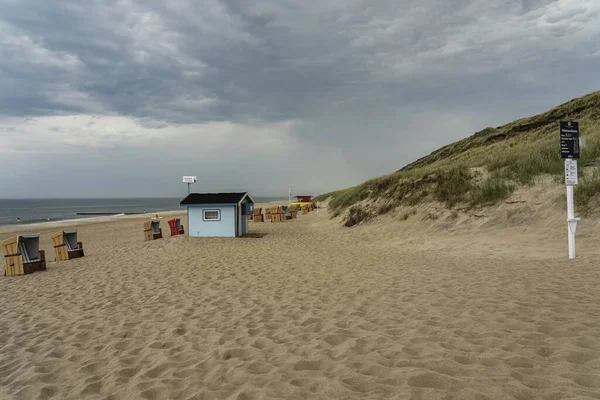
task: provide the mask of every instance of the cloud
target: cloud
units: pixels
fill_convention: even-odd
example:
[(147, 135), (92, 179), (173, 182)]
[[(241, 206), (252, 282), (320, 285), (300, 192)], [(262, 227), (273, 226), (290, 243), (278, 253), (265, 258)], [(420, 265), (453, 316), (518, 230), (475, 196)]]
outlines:
[(5, 119), (2, 127), (6, 133), (0, 137), (0, 146), (6, 153), (23, 151), (41, 153), (50, 151), (55, 154), (70, 152), (76, 149), (109, 149), (113, 150), (124, 148), (161, 150), (166, 147), (184, 151), (188, 148), (197, 149), (204, 157), (217, 149), (230, 148), (267, 151), (275, 151), (283, 145), (293, 146), (293, 136), (289, 133), (295, 126), (294, 120), (257, 126), (240, 125), (227, 122), (215, 122), (174, 126), (165, 124), (146, 127), (143, 122), (120, 116), (94, 116), (80, 114), (67, 116), (46, 116), (23, 119), (19, 118)]
[(259, 195), (279, 195), (285, 198), (289, 184), (298, 189), (325, 191), (333, 180), (348, 185), (352, 183), (352, 177), (345, 167), (345, 161), (337, 149), (300, 142), (292, 132), (297, 128), (298, 121), (289, 121), (250, 126), (226, 122), (213, 122), (175, 126), (166, 124), (148, 127), (139, 121), (124, 117), (80, 115), (4, 119), (0, 139), (0, 158), (5, 167), (0, 175), (0, 197), (40, 197), (40, 193), (49, 193), (59, 197), (161, 196), (166, 197), (184, 194), (180, 176), (192, 174), (199, 176), (198, 189), (209, 191), (231, 190), (248, 190)]
[[(139, 159), (147, 153), (164, 160), (161, 186), (171, 187), (165, 174), (193, 173), (192, 169), (220, 169), (222, 187), (242, 182), (236, 168), (243, 168), (246, 179), (260, 182), (260, 191), (289, 184), (290, 177), (310, 189), (339, 188), (395, 169), (442, 145), (484, 128), (534, 113), (598, 88), (600, 5), (596, 0), (507, 0), (495, 3), (483, 0), (327, 1), (264, 0), (257, 3), (238, 0), (177, 1), (139, 0), (88, 1), (3, 0), (0, 25), (0, 155), (15, 160), (33, 152), (39, 155), (32, 162), (43, 172), (55, 156), (79, 161), (106, 178), (106, 192), (111, 190), (110, 183), (129, 170), (139, 172)], [(145, 190), (150, 178), (125, 187), (133, 192)], [(12, 169), (0, 176), (0, 183), (20, 173)], [(263, 174), (277, 169), (270, 180), (264, 180)], [(308, 168), (320, 178), (300, 173)], [(115, 162), (101, 164), (108, 154)]]

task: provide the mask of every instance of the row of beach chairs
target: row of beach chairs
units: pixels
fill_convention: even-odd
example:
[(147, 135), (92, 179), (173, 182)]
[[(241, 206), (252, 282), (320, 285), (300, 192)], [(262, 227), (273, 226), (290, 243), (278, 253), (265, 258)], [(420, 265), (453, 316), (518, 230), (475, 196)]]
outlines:
[[(162, 238), (162, 230), (160, 227), (160, 220), (152, 220), (144, 223), (144, 240), (147, 241), (154, 240)], [(180, 219), (176, 218), (168, 221), (170, 229), (171, 236), (175, 236), (180, 235), (185, 233), (183, 225), (181, 225)]]
[[(29, 274), (38, 271), (46, 270), (46, 264), (45, 251), (39, 249), (40, 234), (27, 234), (12, 237), (1, 242), (2, 249), (4, 256), (5, 276)], [(55, 261), (64, 261), (84, 257), (83, 243), (77, 241), (77, 231), (60, 231), (51, 235), (55, 251)], [(160, 226), (160, 221), (156, 219), (144, 223), (144, 239), (148, 241), (163, 238)], [(179, 218), (168, 220), (171, 236), (183, 235), (185, 232)], [(279, 207), (283, 220), (295, 218), (296, 210), (290, 210), (286, 207)], [(253, 215), (255, 222), (264, 221), (260, 207)]]
[[(46, 270), (46, 258), (45, 251), (39, 248), (40, 234), (27, 234), (11, 237), (1, 242), (2, 251), (4, 256), (4, 276), (21, 275), (25, 275), (38, 271), (42, 271)], [(56, 261), (64, 261), (82, 257), (84, 256), (83, 244), (77, 240), (77, 230), (71, 231), (59, 231), (51, 235), (51, 239), (54, 247)], [(162, 231), (159, 220), (154, 220), (144, 223), (145, 240), (151, 240), (162, 238)], [(179, 219), (173, 219), (168, 221), (172, 236), (184, 234), (184, 228), (181, 224)]]
[[(39, 248), (40, 234), (26, 234), (12, 237), (1, 242), (2, 251), (4, 256), (4, 276), (21, 275), (25, 275), (38, 271), (42, 271), (46, 270), (46, 258), (45, 251)], [(84, 256), (83, 244), (77, 240), (77, 230), (71, 231), (60, 231), (51, 235), (51, 239), (54, 247), (56, 261), (64, 261), (82, 257)], [(159, 220), (152, 220), (144, 224), (145, 240), (151, 240), (162, 238), (162, 231)], [(184, 229), (179, 219), (173, 219), (168, 221), (171, 231), (171, 236), (184, 234)]]
[(264, 222), (269, 219), (272, 222), (282, 222), (293, 219), (297, 218), (298, 212), (302, 211), (303, 214), (307, 214), (313, 210), (312, 204), (310, 206), (305, 204), (302, 208), (300, 205), (285, 206), (281, 206), (269, 208), (266, 208), (264, 214), (262, 213), (263, 209), (257, 207), (254, 209), (254, 213), (250, 217), (250, 219), (257, 223)]
[[(40, 234), (16, 235), (1, 242), (4, 259), (5, 270), (4, 274), (5, 276), (29, 274), (38, 271), (42, 271), (46, 270), (46, 260), (45, 251), (39, 249)], [(60, 231), (51, 235), (55, 251), (56, 261), (62, 261), (82, 257), (84, 256), (83, 244), (77, 241), (77, 231)]]

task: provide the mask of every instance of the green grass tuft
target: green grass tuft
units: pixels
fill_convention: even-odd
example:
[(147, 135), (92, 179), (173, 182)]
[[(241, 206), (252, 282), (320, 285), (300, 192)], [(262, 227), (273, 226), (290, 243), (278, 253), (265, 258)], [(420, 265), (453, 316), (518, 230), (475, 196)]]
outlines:
[(496, 177), (491, 177), (482, 183), (476, 186), (471, 192), (470, 204), (473, 206), (486, 206), (495, 204), (499, 201), (506, 199), (513, 193), (516, 187), (511, 183)]
[(347, 227), (351, 227), (369, 219), (370, 217), (369, 213), (362, 207), (357, 205), (350, 208), (348, 213), (348, 217), (344, 225)]
[(436, 178), (437, 182), (433, 192), (435, 199), (446, 204), (447, 206), (451, 207), (464, 201), (469, 192), (473, 186), (472, 181), (473, 175), (465, 166), (456, 166), (446, 170), (440, 170)]

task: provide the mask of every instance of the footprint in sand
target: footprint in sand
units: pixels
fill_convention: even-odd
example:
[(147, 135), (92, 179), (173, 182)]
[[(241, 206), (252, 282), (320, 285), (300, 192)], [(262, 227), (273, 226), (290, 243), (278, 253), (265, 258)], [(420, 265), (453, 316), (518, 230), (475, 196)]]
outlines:
[(79, 393), (83, 396), (86, 396), (100, 393), (102, 386), (102, 380), (98, 377), (94, 377), (95, 381), (91, 383), (90, 383)]
[(294, 370), (299, 371), (312, 371), (325, 370), (327, 365), (327, 363), (323, 360), (316, 360), (312, 361), (308, 360), (302, 360), (297, 362), (294, 366)]
[(166, 370), (173, 368), (173, 366), (167, 363), (163, 363), (149, 370), (143, 374), (143, 377), (147, 377), (153, 379), (157, 378), (158, 377), (163, 374)]
[(464, 384), (460, 381), (456, 380), (449, 376), (438, 373), (432, 372), (426, 372), (408, 378), (408, 385), (413, 387), (426, 388), (431, 388), (435, 389), (456, 391), (463, 388)]

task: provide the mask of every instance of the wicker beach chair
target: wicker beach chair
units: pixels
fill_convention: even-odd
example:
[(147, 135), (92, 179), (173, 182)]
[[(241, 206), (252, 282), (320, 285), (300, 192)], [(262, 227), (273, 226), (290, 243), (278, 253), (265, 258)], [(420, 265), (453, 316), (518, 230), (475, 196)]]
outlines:
[(291, 207), (286, 206), (282, 206), (283, 213), (285, 214), (285, 218), (286, 220), (290, 220), (294, 218), (294, 216)]
[(176, 226), (178, 227), (179, 231), (180, 234), (184, 234), (185, 233), (184, 228), (185, 227), (181, 224), (180, 219), (176, 219)]
[(176, 218), (168, 221), (168, 223), (170, 228), (171, 236), (174, 236), (184, 234), (184, 227), (180, 224), (180, 219)]
[(153, 221), (148, 221), (144, 223), (144, 237), (146, 241), (162, 238), (162, 230), (160, 227), (160, 221), (156, 220), (151, 220)]
[(39, 234), (30, 234), (28, 235), (18, 235), (2, 241), (1, 245), (4, 256), (5, 271), (4, 276), (31, 274), (33, 272), (46, 270), (45, 251), (39, 249)]
[(51, 235), (55, 251), (56, 261), (60, 261), (83, 257), (84, 255), (83, 244), (77, 241), (77, 231), (60, 231)]

